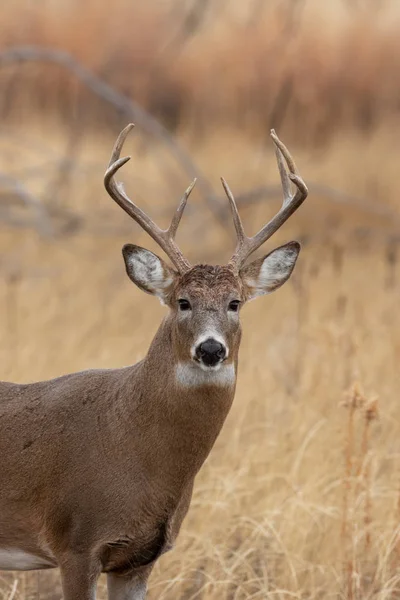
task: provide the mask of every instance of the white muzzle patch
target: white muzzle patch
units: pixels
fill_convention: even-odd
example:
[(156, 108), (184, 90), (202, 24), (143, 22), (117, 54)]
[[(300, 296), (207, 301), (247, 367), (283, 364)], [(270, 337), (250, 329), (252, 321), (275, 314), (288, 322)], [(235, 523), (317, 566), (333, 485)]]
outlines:
[(180, 386), (188, 388), (191, 387), (210, 386), (224, 386), (229, 387), (234, 385), (236, 377), (235, 367), (233, 363), (220, 363), (215, 366), (208, 367), (200, 363), (190, 362), (179, 362), (175, 368), (175, 373), (176, 381)]

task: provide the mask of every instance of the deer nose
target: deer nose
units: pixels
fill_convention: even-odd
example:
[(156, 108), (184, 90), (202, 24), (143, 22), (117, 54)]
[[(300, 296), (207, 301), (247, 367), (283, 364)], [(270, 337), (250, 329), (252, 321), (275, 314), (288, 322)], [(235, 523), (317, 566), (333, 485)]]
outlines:
[(226, 349), (224, 345), (218, 341), (212, 338), (209, 338), (197, 346), (196, 351), (196, 355), (197, 359), (207, 366), (214, 366), (223, 360), (226, 356)]

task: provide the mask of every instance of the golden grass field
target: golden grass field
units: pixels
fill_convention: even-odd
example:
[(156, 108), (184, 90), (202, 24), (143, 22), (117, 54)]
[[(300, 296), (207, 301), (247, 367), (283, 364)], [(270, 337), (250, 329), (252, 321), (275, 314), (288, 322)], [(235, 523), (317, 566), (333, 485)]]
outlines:
[[(309, 200), (267, 247), (295, 238), (305, 241), (294, 276), (280, 291), (249, 304), (243, 311), (243, 334), (236, 399), (224, 429), (197, 480), (192, 504), (175, 549), (160, 559), (150, 580), (150, 600), (329, 600), (400, 600), (400, 422), (399, 401), (400, 327), (399, 206), (400, 123), (395, 108), (399, 90), (395, 66), (400, 60), (395, 38), (387, 32), (377, 45), (367, 12), (359, 20), (359, 46), (377, 58), (373, 66), (367, 56), (364, 65), (348, 63), (350, 74), (358, 73), (359, 95), (349, 93), (349, 109), (338, 112), (334, 121), (318, 102), (338, 87), (328, 87), (314, 74), (314, 91), (303, 102), (311, 113), (298, 127), (294, 110), (278, 134), (287, 143), (306, 182), (311, 182)], [(44, 238), (31, 229), (15, 229), (0, 222), (0, 379), (27, 382), (94, 367), (116, 367), (136, 362), (143, 356), (166, 310), (131, 284), (125, 274), (120, 249), (128, 241), (156, 248), (107, 197), (101, 181), (119, 125), (106, 127), (87, 128), (76, 162), (93, 164), (90, 171), (77, 171), (64, 195), (66, 204), (88, 224), (73, 235)], [(218, 191), (219, 175), (226, 177), (233, 191), (239, 192), (264, 183), (279, 183), (272, 147), (252, 126), (243, 131), (222, 121), (198, 137), (188, 118), (177, 135)], [(146, 210), (165, 223), (188, 182), (182, 174), (167, 182), (157, 147), (143, 151), (133, 133), (125, 149), (135, 157), (122, 171), (128, 190)], [(10, 143), (26, 133), (55, 151), (65, 148), (69, 120), (15, 111), (0, 124), (7, 135), (0, 135), (0, 171), (12, 174), (39, 164), (33, 145)], [(216, 223), (198, 192), (194, 192), (182, 223), (179, 241), (191, 260), (221, 262), (229, 257), (234, 245), (233, 227)], [(0, 600), (60, 599), (59, 573), (0, 573)], [(278, 198), (243, 210), (243, 221), (250, 232), (261, 226), (279, 207)], [(362, 200), (360, 207), (336, 202), (313, 189), (314, 182), (342, 190)], [(319, 74), (329, 64), (340, 81), (338, 51), (342, 38), (332, 36), (331, 53), (320, 59)], [(362, 96), (371, 99), (372, 124), (362, 128), (354, 116)], [(49, 45), (66, 34), (66, 28), (53, 32), (51, 10), (47, 29), (37, 29)], [(53, 176), (41, 168), (30, 188), (39, 195)], [(200, 53), (198, 39), (186, 57), (179, 59), (180, 81), (186, 81), (182, 64)], [(76, 34), (74, 51), (84, 60), (90, 45)], [(221, 116), (214, 97), (207, 109), (217, 124)], [(100, 10), (93, 26), (98, 37), (106, 16)], [(202, 100), (198, 93), (190, 105), (194, 115)], [(223, 98), (237, 116), (241, 105)], [(98, 598), (106, 598), (105, 582), (101, 578)], [(190, 86), (196, 90), (195, 74), (188, 68)], [(115, 233), (102, 231), (103, 223), (115, 225)], [(351, 75), (344, 89), (358, 88)], [(26, 29), (20, 40), (31, 43), (30, 32)], [(383, 72), (383, 79), (374, 91), (374, 82)], [(319, 126), (327, 135), (318, 141)], [(231, 67), (229, 85), (236, 81)], [(206, 59), (200, 75), (206, 78)], [(17, 23), (18, 9), (10, 15)]]

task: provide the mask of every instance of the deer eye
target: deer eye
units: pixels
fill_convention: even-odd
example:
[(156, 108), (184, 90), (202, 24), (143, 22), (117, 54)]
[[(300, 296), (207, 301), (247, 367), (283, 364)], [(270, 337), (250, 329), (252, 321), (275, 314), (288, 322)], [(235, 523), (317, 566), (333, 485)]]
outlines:
[(189, 301), (185, 299), (179, 299), (178, 302), (179, 307), (181, 311), (187, 311), (191, 310), (191, 305)]
[(238, 312), (239, 307), (240, 305), (240, 301), (238, 300), (233, 300), (229, 303), (228, 308), (228, 310), (234, 312)]

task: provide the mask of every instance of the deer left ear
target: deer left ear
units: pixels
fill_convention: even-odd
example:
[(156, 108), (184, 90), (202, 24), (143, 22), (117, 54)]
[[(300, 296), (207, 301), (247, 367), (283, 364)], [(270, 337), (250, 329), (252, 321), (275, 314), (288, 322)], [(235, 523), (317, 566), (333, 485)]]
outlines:
[(139, 288), (148, 293), (156, 296), (160, 299), (161, 303), (166, 304), (175, 279), (175, 273), (167, 266), (163, 260), (153, 253), (141, 247), (131, 244), (126, 244), (122, 251), (128, 276)]
[(283, 285), (289, 278), (293, 270), (300, 251), (300, 243), (292, 241), (274, 250), (267, 255), (247, 265), (241, 269), (240, 275), (247, 291), (247, 299), (249, 300), (261, 295), (268, 294)]

